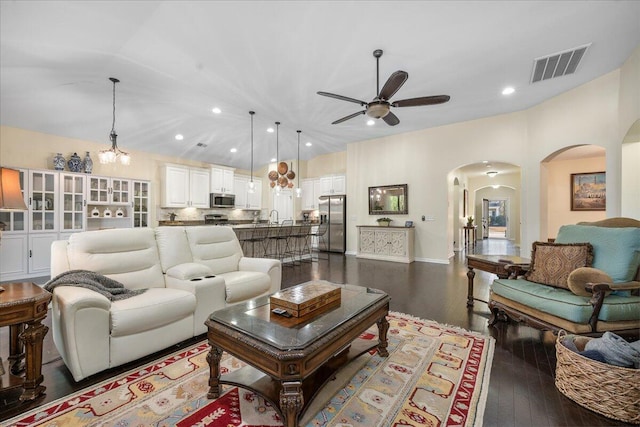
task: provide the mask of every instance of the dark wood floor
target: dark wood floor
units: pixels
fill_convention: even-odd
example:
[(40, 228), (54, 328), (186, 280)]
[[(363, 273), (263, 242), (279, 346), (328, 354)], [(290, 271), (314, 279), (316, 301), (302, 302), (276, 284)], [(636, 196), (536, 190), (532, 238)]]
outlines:
[[(461, 327), (493, 336), (497, 340), (490, 380), (490, 388), (484, 419), (484, 426), (616, 426), (625, 424), (608, 419), (581, 407), (559, 393), (554, 385), (555, 354), (553, 334), (515, 324), (500, 324), (496, 327), (488, 327), (489, 312), (486, 304), (477, 301), (471, 309), (466, 308), (467, 279), (466, 275), (465, 252), (456, 254), (449, 265), (415, 262), (408, 265), (396, 263), (359, 259), (332, 254), (326, 260), (283, 269), (283, 288), (313, 279), (323, 279), (339, 283), (347, 283), (377, 288), (391, 294), (391, 310)], [(45, 340), (43, 375), (47, 394), (38, 404), (46, 403), (130, 369), (176, 350), (177, 346), (139, 361), (75, 383), (56, 352), (49, 332)], [(488, 239), (471, 251), (478, 253), (505, 254), (519, 255), (518, 250), (505, 240)], [(475, 279), (476, 297), (487, 300), (489, 283), (496, 277), (478, 270)], [(0, 421), (26, 408), (15, 408), (7, 401), (0, 401)], [(8, 327), (0, 329), (0, 357), (7, 358)], [(183, 347), (197, 340), (189, 340)]]

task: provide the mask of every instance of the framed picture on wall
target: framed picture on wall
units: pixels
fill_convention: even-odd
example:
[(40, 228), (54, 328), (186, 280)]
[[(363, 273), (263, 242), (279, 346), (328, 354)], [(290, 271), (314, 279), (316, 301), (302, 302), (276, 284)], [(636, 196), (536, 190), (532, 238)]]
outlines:
[(465, 189), (463, 191), (463, 216), (466, 217), (467, 217), (468, 213), (468, 207), (469, 203), (468, 196), (468, 191), (469, 190)]
[(606, 176), (605, 172), (593, 172), (591, 173), (579, 173), (571, 174), (571, 211), (598, 211), (606, 209)]

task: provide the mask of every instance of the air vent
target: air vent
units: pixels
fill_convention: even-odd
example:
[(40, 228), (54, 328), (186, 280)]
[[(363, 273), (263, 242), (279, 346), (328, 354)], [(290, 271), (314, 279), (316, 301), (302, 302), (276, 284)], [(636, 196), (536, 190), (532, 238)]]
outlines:
[(535, 59), (531, 83), (533, 83), (574, 73), (590, 44), (582, 46), (543, 57)]
[(201, 143), (197, 143), (196, 146), (199, 147), (203, 148), (207, 147), (207, 144), (203, 143), (199, 142)]

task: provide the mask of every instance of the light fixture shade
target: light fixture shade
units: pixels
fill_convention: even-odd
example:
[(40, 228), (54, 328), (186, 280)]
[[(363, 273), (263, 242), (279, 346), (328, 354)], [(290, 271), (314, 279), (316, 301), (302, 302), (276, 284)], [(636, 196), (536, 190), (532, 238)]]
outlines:
[(20, 175), (18, 170), (6, 168), (0, 168), (0, 209), (4, 209), (27, 210), (20, 185)]
[(253, 194), (255, 191), (255, 183), (253, 181), (249, 181), (247, 184), (247, 189), (248, 193)]

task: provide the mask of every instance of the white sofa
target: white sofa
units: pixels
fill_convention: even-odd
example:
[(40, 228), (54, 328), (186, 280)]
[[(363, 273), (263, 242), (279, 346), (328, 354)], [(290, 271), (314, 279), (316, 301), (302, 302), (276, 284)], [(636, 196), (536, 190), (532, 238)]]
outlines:
[(54, 343), (76, 381), (106, 369), (121, 365), (206, 332), (205, 320), (210, 313), (224, 307), (278, 291), (281, 285), (281, 264), (277, 260), (245, 257), (234, 231), (230, 227), (212, 226), (168, 227), (90, 231), (71, 235), (68, 241), (55, 241), (52, 246), (51, 277), (70, 270), (89, 270), (102, 274), (123, 284), (130, 289), (148, 288), (144, 293), (119, 301), (112, 301), (97, 292), (77, 286), (59, 286), (54, 289), (52, 303), (52, 326)]

